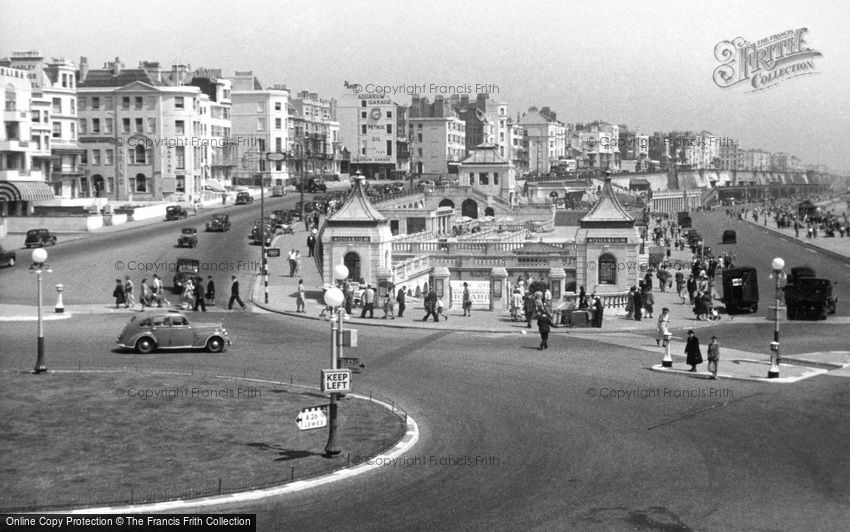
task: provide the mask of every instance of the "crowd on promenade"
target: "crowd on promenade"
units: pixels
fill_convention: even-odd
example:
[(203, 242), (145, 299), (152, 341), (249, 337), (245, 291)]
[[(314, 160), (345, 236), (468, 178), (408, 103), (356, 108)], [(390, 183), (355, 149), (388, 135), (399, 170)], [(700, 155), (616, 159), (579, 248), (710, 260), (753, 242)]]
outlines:
[[(799, 197), (793, 197), (764, 201), (759, 205), (743, 209), (726, 208), (726, 215), (731, 218), (741, 220), (750, 218), (755, 222), (764, 224), (773, 223), (779, 229), (790, 228), (794, 229), (796, 238), (800, 238), (801, 234), (807, 239), (816, 239), (820, 236), (829, 238), (834, 237), (841, 238), (850, 237), (850, 223), (847, 211), (839, 212), (816, 206), (816, 202), (829, 199), (825, 197)], [(803, 204), (807, 199), (809, 204)]]

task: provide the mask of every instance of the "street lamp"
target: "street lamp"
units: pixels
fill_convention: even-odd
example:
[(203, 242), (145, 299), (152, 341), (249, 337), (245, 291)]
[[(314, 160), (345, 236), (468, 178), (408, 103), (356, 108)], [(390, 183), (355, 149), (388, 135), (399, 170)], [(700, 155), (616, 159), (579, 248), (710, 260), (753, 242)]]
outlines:
[(779, 368), (778, 364), (780, 359), (779, 346), (779, 317), (781, 280), (786, 277), (783, 270), (785, 263), (782, 258), (778, 257), (773, 259), (771, 265), (773, 273), (770, 277), (775, 279), (775, 299), (774, 320), (774, 336), (770, 346), (771, 352), (771, 365), (768, 374), (768, 378), (779, 378)]
[(42, 248), (38, 248), (32, 251), (31, 259), (33, 263), (30, 268), (37, 276), (38, 318), (37, 359), (36, 365), (33, 373), (40, 374), (47, 372), (45, 361), (44, 344), (44, 334), (42, 312), (42, 272), (52, 273), (52, 271), (46, 263), (48, 255), (46, 251)]
[[(335, 371), (338, 367), (338, 360), (342, 350), (342, 341), (343, 313), (342, 304), (344, 300), (344, 293), (338, 287), (332, 287), (324, 293), (324, 301), (326, 306), (336, 309), (337, 316), (336, 327), (334, 327), (334, 320), (331, 320), (331, 369)], [(333, 457), (339, 455), (341, 451), (336, 443), (337, 421), (337, 393), (330, 393), (328, 440), (325, 449), (325, 457)], [(346, 279), (348, 271), (344, 265), (339, 265), (333, 269), (336, 276), (341, 275), (344, 268)]]

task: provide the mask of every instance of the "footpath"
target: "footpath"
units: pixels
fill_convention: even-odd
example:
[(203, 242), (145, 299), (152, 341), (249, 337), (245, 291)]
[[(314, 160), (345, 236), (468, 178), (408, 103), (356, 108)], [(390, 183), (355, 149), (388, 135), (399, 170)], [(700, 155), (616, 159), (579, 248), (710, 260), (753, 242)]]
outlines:
[(850, 259), (850, 234), (844, 237), (837, 236), (833, 237), (825, 237), (821, 233), (815, 238), (808, 238), (805, 227), (800, 230), (799, 237), (793, 228), (777, 228), (775, 222), (769, 220), (766, 225), (761, 217), (757, 223), (751, 217), (744, 221), (765, 230), (781, 235), (791, 241), (795, 241), (805, 246), (813, 253), (822, 252), (842, 260)]
[[(654, 316), (638, 321), (627, 319), (622, 309), (605, 309), (602, 328), (558, 327), (552, 329), (551, 336), (565, 335), (657, 353), (659, 362), (653, 370), (695, 378), (710, 378), (703, 363), (699, 372), (691, 374), (684, 362), (684, 340), (688, 329), (712, 329), (732, 321), (732, 317), (723, 314), (720, 321), (697, 321), (689, 303), (683, 304), (675, 292), (658, 290), (658, 280), (653, 278)], [(324, 320), (323, 312), (325, 308), (322, 298), (325, 285), (314, 257), (308, 257), (307, 238), (309, 234), (304, 226), (298, 223), (293, 234), (278, 235), (271, 246), (281, 250), (281, 257), (269, 259), (268, 303), (265, 303), (266, 289), (262, 277), (258, 277), (252, 291), (252, 304), (263, 310), (304, 320)], [(513, 321), (508, 310), (472, 310), (471, 316), (464, 316), (461, 308), (445, 309), (446, 320), (423, 322), (425, 312), (422, 300), (407, 297), (405, 314), (387, 318), (382, 308), (375, 308), (374, 317), (361, 317), (362, 308), (355, 308), (346, 319), (353, 326), (373, 326), (398, 329), (401, 335), (405, 329), (448, 330), (482, 334), (513, 334), (530, 335), (529, 341), (536, 342), (538, 333), (535, 321), (529, 330), (525, 321)], [(766, 379), (770, 361), (769, 353), (751, 353), (723, 347), (719, 377), (724, 378), (786, 383), (825, 373), (832, 369), (850, 368), (850, 352), (812, 354), (801, 358), (784, 357), (780, 367), (782, 378)], [(673, 337), (670, 347), (674, 362), (674, 368), (663, 368), (660, 363), (664, 349), (655, 343), (656, 319), (664, 306), (670, 309)], [(300, 274), (290, 276), (287, 255), (291, 249), (299, 250), (303, 258)], [(296, 313), (297, 288), (299, 280), (303, 280), (306, 293), (305, 313)], [(766, 318), (759, 316), (734, 316), (734, 323), (763, 323)], [(674, 261), (691, 262), (691, 252), (674, 250), (670, 258)], [(837, 318), (829, 322), (845, 326), (850, 324), (849, 318)]]

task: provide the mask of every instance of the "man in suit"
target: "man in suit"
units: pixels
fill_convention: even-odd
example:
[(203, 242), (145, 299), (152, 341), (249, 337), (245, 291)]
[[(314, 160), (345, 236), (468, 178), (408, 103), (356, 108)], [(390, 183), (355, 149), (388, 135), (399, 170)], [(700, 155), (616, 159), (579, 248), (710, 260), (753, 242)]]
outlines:
[(316, 239), (315, 235), (317, 230), (313, 230), (310, 234), (307, 239), (308, 257), (314, 257), (314, 248), (316, 244)]
[(206, 312), (206, 306), (204, 294), (203, 279), (200, 275), (195, 278), (194, 285), (194, 298), (193, 311), (197, 311), (199, 306), (203, 312)]
[(427, 321), (429, 316), (433, 316), (435, 322), (439, 322), (439, 316), (436, 311), (437, 298), (436, 293), (432, 288), (425, 298), (424, 302), (426, 314), (422, 321)]
[(231, 295), (228, 306), (229, 311), (232, 308), (234, 301), (238, 302), (242, 309), (244, 310), (246, 307), (239, 295), (239, 282), (234, 274), (232, 277), (231, 291)]

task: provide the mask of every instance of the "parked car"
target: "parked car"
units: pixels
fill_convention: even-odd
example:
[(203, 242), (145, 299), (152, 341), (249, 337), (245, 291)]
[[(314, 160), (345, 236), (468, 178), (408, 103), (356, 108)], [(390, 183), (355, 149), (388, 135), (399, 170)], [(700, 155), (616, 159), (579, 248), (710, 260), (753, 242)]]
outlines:
[(285, 195), (284, 187), (282, 186), (276, 186), (272, 187), (272, 196), (275, 197), (281, 197)]
[(732, 230), (724, 230), (722, 237), (722, 244), (736, 244), (737, 240), (736, 231)]
[(678, 225), (682, 228), (688, 228), (692, 227), (692, 219), (688, 211), (682, 211), (677, 213), (677, 219)]
[(236, 205), (251, 204), (253, 203), (253, 196), (248, 192), (238, 192), (236, 198), (235, 203)]
[(39, 229), (32, 229), (27, 231), (25, 243), (25, 248), (38, 247), (43, 247), (47, 245), (55, 245), (57, 240), (57, 236), (50, 234), (49, 229), (41, 228)]
[[(319, 192), (327, 192), (327, 185), (322, 178), (311, 177), (304, 180), (303, 187), (304, 192), (308, 192), (312, 193)], [(295, 185), (297, 191), (301, 192), (302, 188), (302, 184), (300, 180)]]
[(223, 351), (226, 345), (231, 344), (227, 331), (221, 323), (192, 323), (183, 313), (176, 311), (164, 311), (133, 316), (118, 337), (117, 343), (120, 348), (133, 349), (140, 354), (146, 354), (158, 349), (205, 349), (210, 352), (217, 353)]
[(6, 266), (10, 267), (15, 265), (16, 261), (16, 253), (13, 251), (6, 250), (0, 246), (0, 266)]
[(178, 205), (173, 206), (168, 206), (166, 209), (166, 221), (173, 221), (187, 218), (188, 212), (182, 207)]
[(229, 220), (229, 215), (225, 214), (218, 214), (214, 215), (212, 219), (206, 223), (206, 231), (210, 232), (214, 231), (219, 232), (229, 231), (231, 227), (231, 224)]
[(197, 246), (198, 239), (197, 238), (197, 231), (195, 228), (185, 227), (181, 229), (181, 234), (178, 239), (177, 247), (188, 247), (193, 248)]
[(175, 273), (173, 280), (173, 288), (175, 292), (181, 292), (186, 279), (193, 278), (197, 276), (200, 270), (200, 264), (197, 259), (185, 258), (178, 258)]
[(788, 283), (783, 289), (784, 298), (787, 309), (787, 318), (792, 320), (803, 319), (826, 319), (828, 314), (835, 314), (837, 305), (837, 296), (833, 295), (833, 284), (830, 280), (811, 277), (799, 277), (792, 283)]
[(257, 245), (261, 244), (262, 239), (264, 233), (265, 237), (265, 246), (270, 246), (273, 238), (276, 233), (276, 228), (268, 223), (264, 223), (262, 232), (259, 225), (255, 225), (254, 229), (252, 231), (252, 243)]
[(723, 270), (722, 278), (723, 296), (723, 301), (729, 314), (733, 314), (747, 312), (757, 313), (759, 296), (758, 291), (757, 270), (752, 267), (742, 267)]

